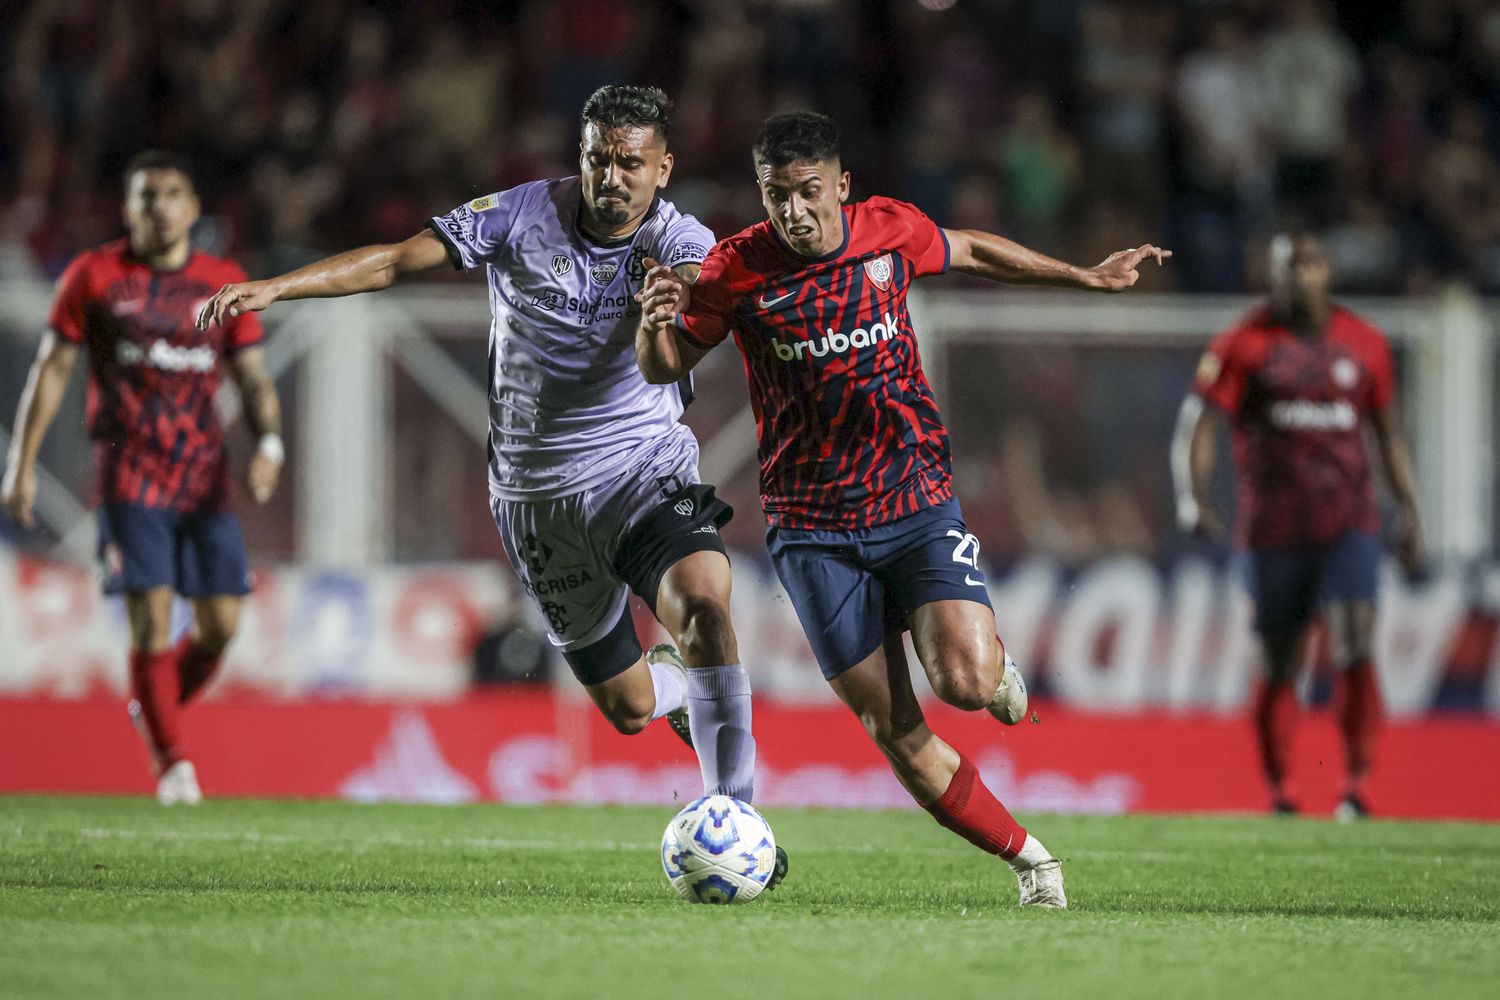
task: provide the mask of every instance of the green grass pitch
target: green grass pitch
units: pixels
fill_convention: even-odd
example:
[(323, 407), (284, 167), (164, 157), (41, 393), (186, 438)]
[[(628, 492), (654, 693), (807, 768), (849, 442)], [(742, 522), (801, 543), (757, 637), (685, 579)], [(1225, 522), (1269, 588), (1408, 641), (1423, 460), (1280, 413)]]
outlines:
[(915, 814), (772, 810), (768, 815), (793, 864), (785, 886), (744, 907), (692, 906), (678, 901), (660, 872), (657, 844), (671, 810), (384, 806), (299, 802), (213, 801), (191, 811), (134, 799), (0, 797), (0, 997), (20, 998), (451, 997), (896, 997), (1281, 998), (1500, 997), (1500, 826), (1376, 822), (1344, 827), (1321, 821), (1259, 818), (1031, 817), (1033, 829), (1064, 859), (1071, 911), (1019, 911), (1009, 870)]

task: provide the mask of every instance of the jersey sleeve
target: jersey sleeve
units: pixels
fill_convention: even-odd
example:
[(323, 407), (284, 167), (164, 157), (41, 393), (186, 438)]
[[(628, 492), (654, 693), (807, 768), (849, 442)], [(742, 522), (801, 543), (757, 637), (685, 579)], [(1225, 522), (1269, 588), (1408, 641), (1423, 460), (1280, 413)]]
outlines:
[[(225, 352), (231, 355), (241, 350), (262, 344), (264, 340), (264, 331), (259, 312), (244, 312), (228, 320), (224, 345)], [(235, 283), (247, 281), (249, 276), (237, 265), (231, 265), (227, 270), (226, 283)]]
[(83, 254), (73, 260), (66, 269), (58, 281), (56, 293), (47, 322), (48, 326), (64, 341), (74, 344), (81, 344), (85, 338), (86, 306), (89, 295), (89, 254)]
[(950, 248), (944, 231), (916, 206), (899, 200), (883, 199), (871, 199), (872, 207), (883, 216), (882, 220), (890, 247), (912, 262), (915, 277), (945, 273), (948, 269), (950, 260)]
[(736, 268), (736, 255), (728, 246), (722, 243), (712, 247), (705, 259), (697, 280), (692, 289), (689, 309), (678, 316), (677, 323), (686, 340), (702, 349), (709, 349), (723, 342), (730, 332), (735, 301), (733, 278)]
[(1244, 393), (1247, 377), (1244, 346), (1245, 334), (1243, 328), (1234, 328), (1217, 335), (1201, 358), (1195, 374), (1193, 390), (1195, 394), (1230, 414), (1238, 412)]
[(655, 258), (667, 267), (675, 267), (684, 264), (702, 264), (715, 242), (711, 231), (694, 217), (685, 215), (678, 218), (666, 228), (656, 248)]
[(1382, 412), (1389, 408), (1393, 401), (1395, 389), (1395, 371), (1393, 355), (1387, 338), (1377, 330), (1370, 328), (1370, 338), (1367, 361), (1371, 372), (1371, 384), (1368, 402), (1369, 412)]
[(459, 206), (448, 213), (430, 219), (428, 226), (444, 244), (454, 268), (460, 270), (478, 267), (493, 260), (507, 244), (521, 205), (531, 184), (476, 199)]

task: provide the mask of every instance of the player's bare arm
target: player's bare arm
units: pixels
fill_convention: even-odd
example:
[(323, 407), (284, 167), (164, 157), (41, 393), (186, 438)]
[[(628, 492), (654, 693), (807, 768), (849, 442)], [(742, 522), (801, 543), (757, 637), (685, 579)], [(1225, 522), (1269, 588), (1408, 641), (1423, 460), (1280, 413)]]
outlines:
[(77, 346), (61, 339), (49, 329), (44, 334), (19, 403), (4, 477), (0, 484), (0, 501), (8, 515), (24, 528), (34, 527), (33, 509), (37, 493), (36, 464), (42, 440), (54, 419), (69, 382), (79, 354)]
[(447, 248), (429, 229), (400, 243), (369, 245), (332, 256), (279, 276), (267, 279), (226, 285), (200, 309), (196, 322), (199, 330), (245, 312), (263, 310), (276, 301), (295, 299), (337, 297), (384, 289), (406, 278), (447, 265), (449, 261)]
[(1171, 464), (1177, 500), (1177, 514), (1180, 527), (1186, 532), (1214, 540), (1222, 539), (1225, 534), (1224, 522), (1215, 505), (1211, 493), (1211, 482), (1218, 438), (1225, 420), (1224, 414), (1218, 407), (1206, 404), (1198, 395), (1188, 395), (1181, 407), (1172, 445)]
[(1402, 428), (1399, 406), (1393, 404), (1374, 413), (1372, 423), (1386, 483), (1397, 504), (1398, 517), (1395, 532), (1396, 552), (1403, 568), (1409, 573), (1416, 573), (1423, 567), (1425, 556), (1421, 522), (1417, 503), (1414, 465), (1409, 446)]
[(636, 296), (641, 305), (641, 319), (636, 338), (637, 360), (645, 380), (653, 384), (668, 384), (679, 380), (694, 368), (708, 352), (687, 342), (672, 320), (688, 310), (691, 300), (691, 288), (698, 276), (701, 267), (696, 263), (670, 268), (648, 259), (644, 262), (648, 269), (642, 289)]
[(1060, 261), (994, 234), (970, 230), (944, 230), (951, 252), (950, 268), (954, 271), (994, 281), (1015, 284), (1031, 284), (1109, 292), (1120, 292), (1133, 286), (1139, 279), (1139, 265), (1153, 258), (1160, 267), (1173, 252), (1148, 244), (1115, 253), (1095, 267), (1081, 267)]
[(232, 370), (243, 399), (246, 417), (257, 443), (247, 471), (246, 486), (257, 503), (263, 504), (269, 501), (277, 486), (285, 455), (281, 434), (281, 418), (279, 402), (274, 383), (266, 369), (264, 348), (252, 347), (240, 351), (234, 356)]

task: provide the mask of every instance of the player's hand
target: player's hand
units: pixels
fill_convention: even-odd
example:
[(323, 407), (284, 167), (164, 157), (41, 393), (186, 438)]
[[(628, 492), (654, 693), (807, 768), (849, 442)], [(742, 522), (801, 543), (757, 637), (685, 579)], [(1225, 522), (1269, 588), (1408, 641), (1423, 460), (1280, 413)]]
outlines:
[(1394, 534), (1395, 542), (1395, 553), (1403, 571), (1409, 579), (1421, 577), (1426, 571), (1425, 548), (1420, 520), (1415, 510), (1404, 510), (1399, 512)]
[(642, 289), (634, 297), (641, 303), (643, 319), (648, 328), (657, 329), (669, 322), (676, 316), (687, 311), (691, 300), (691, 284), (674, 269), (661, 264), (648, 257), (643, 263), (648, 269), (643, 281)]
[(33, 510), (37, 493), (37, 481), (34, 470), (24, 470), (13, 465), (6, 470), (3, 480), (0, 480), (0, 504), (10, 518), (23, 528), (29, 529), (35, 526)]
[(226, 285), (200, 308), (196, 318), (196, 328), (201, 331), (216, 323), (222, 324), (225, 320), (247, 312), (264, 310), (276, 300), (276, 295), (269, 281), (251, 281)]
[(1138, 266), (1148, 259), (1155, 259), (1159, 267), (1173, 255), (1172, 251), (1148, 244), (1135, 248), (1117, 252), (1109, 256), (1104, 262), (1089, 270), (1090, 285), (1093, 289), (1110, 292), (1121, 292), (1133, 286), (1139, 279)]
[(1223, 518), (1211, 503), (1198, 503), (1195, 512), (1182, 518), (1181, 526), (1185, 532), (1195, 537), (1214, 542), (1223, 542), (1227, 537), (1227, 532)]
[(256, 503), (264, 505), (271, 499), (278, 485), (282, 463), (269, 455), (257, 451), (250, 460), (246, 480), (246, 488)]

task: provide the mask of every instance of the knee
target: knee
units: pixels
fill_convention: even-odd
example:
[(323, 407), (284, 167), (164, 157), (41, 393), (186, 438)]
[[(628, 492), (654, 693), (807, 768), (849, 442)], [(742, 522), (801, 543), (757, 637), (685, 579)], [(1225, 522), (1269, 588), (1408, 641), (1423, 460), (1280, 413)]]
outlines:
[(955, 651), (941, 658), (929, 677), (935, 694), (943, 702), (965, 711), (977, 711), (985, 708), (994, 697), (999, 681), (995, 665), (999, 658), (996, 650), (992, 648), (984, 651), (978, 649)]
[(654, 704), (639, 702), (626, 697), (621, 697), (599, 704), (600, 710), (616, 731), (624, 735), (634, 735), (643, 731), (652, 720)]
[(680, 653), (690, 666), (714, 666), (737, 662), (738, 655), (727, 601), (716, 596), (704, 595), (685, 595), (679, 602), (679, 629), (676, 638)]

